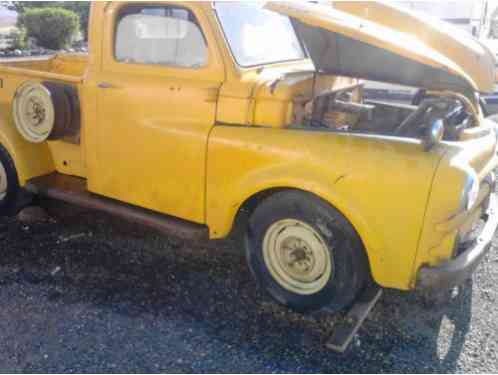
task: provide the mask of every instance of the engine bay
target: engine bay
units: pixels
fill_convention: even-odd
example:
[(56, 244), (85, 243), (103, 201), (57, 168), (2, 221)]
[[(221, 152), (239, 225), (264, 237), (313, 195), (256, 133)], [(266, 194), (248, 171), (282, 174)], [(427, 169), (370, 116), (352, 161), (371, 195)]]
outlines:
[(312, 101), (305, 103), (298, 103), (295, 115), (296, 123), (308, 128), (325, 129), (332, 131), (347, 133), (363, 133), (422, 139), (435, 121), (442, 120), (444, 125), (444, 133), (443, 140), (452, 141), (459, 140), (463, 131), (476, 125), (476, 115), (469, 100), (461, 95), (449, 93), (431, 93), (419, 92), (414, 98), (411, 104), (363, 99), (361, 83), (350, 87), (316, 96)]

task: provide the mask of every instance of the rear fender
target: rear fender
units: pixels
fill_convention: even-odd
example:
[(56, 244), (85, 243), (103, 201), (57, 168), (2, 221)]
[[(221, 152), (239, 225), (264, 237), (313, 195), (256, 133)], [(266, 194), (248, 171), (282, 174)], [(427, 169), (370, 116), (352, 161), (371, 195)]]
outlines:
[(29, 179), (35, 177), (51, 173), (55, 171), (54, 165), (47, 143), (36, 144), (28, 142), (22, 138), (15, 127), (11, 114), (10, 108), (5, 108), (2, 102), (0, 112), (0, 143), (7, 150), (14, 162), (17, 172), (20, 186), (24, 186)]

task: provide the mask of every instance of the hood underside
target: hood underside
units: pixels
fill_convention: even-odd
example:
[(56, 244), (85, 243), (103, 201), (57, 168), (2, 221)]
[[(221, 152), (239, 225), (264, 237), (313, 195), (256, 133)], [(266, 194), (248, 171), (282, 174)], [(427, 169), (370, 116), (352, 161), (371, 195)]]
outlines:
[[(298, 35), (305, 45), (316, 68), (319, 72), (418, 87), (434, 90), (449, 90), (470, 95), (474, 92), (492, 92), (494, 88), (495, 68), (495, 59), (489, 50), (473, 39), (462, 41), (460, 35), (448, 33), (446, 24), (434, 22), (428, 23), (402, 10), (383, 3), (371, 2), (338, 2), (339, 11), (330, 5), (321, 5), (297, 2), (270, 2), (265, 5), (268, 9), (290, 17)], [(404, 27), (398, 27), (391, 17), (396, 17), (396, 13), (404, 16)], [(437, 39), (429, 39), (428, 33), (437, 33)], [(378, 13), (364, 10), (373, 7)], [(414, 33), (408, 33), (409, 27)]]

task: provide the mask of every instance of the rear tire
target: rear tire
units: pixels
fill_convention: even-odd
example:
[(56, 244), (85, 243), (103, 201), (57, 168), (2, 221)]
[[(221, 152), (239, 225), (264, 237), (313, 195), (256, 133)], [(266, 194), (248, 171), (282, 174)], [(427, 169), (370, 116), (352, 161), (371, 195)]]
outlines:
[(6, 149), (0, 144), (0, 216), (11, 216), (16, 214), (19, 208), (18, 205), (20, 191), (17, 172), (13, 161)]
[(353, 227), (338, 211), (322, 200), (311, 194), (299, 191), (284, 191), (270, 196), (259, 205), (250, 218), (246, 239), (246, 250), (249, 266), (258, 283), (278, 302), (298, 312), (306, 312), (320, 309), (325, 307), (329, 310), (338, 311), (351, 304), (370, 278), (368, 262), (362, 242)]

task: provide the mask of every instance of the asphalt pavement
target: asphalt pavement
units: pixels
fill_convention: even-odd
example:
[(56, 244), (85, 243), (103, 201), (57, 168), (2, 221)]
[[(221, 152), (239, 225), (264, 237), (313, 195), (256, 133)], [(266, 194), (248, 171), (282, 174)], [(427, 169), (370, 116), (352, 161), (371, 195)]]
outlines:
[(236, 243), (222, 242), (195, 244), (166, 237), (100, 213), (79, 209), (44, 200), (41, 204), (49, 209), (50, 221), (29, 225), (12, 219), (0, 219), (0, 372), (136, 373), (179, 372), (265, 373), (400, 372), (498, 372), (498, 314), (496, 310), (498, 295), (498, 253), (494, 247), (472, 280), (455, 292), (446, 305), (432, 305), (414, 293), (386, 291), (360, 331), (350, 351), (342, 356), (332, 353), (324, 347), (334, 321), (342, 317), (323, 313), (305, 316), (293, 313), (273, 303), (255, 284), (246, 265), (242, 248)]

